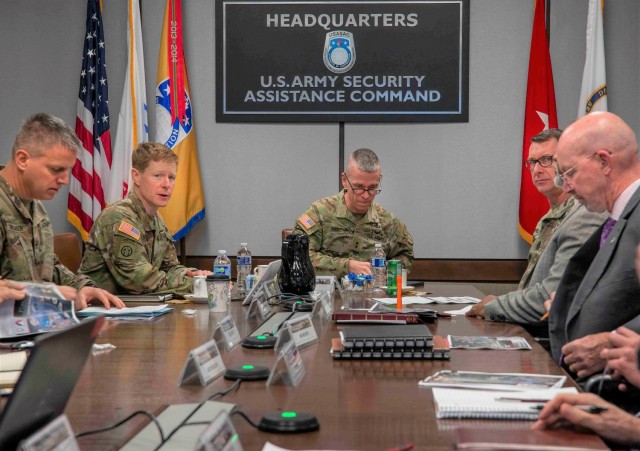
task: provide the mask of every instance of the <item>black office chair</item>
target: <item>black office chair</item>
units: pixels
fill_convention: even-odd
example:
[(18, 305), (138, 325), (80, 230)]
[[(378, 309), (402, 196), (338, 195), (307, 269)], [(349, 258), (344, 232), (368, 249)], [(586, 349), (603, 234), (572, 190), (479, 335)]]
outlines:
[(583, 388), (585, 392), (591, 393), (598, 394), (605, 391), (605, 387), (609, 392), (613, 388), (617, 389), (617, 387), (620, 381), (613, 381), (611, 375), (607, 373), (600, 373), (592, 376), (586, 381)]
[(626, 391), (619, 391), (619, 385), (626, 381), (619, 379), (615, 380), (606, 372), (593, 375), (583, 383), (577, 381), (582, 387), (585, 392), (593, 393), (598, 395), (607, 401), (616, 405), (626, 411), (634, 415), (640, 411), (640, 389), (626, 382), (627, 389)]

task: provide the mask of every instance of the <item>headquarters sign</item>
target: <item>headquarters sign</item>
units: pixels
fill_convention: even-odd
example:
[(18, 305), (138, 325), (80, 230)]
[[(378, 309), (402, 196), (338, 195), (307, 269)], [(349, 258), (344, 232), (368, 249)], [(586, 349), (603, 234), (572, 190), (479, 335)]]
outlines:
[(359, 121), (468, 122), (469, 0), (367, 1), (262, 1), (216, 0), (216, 44), (217, 122), (284, 121), (354, 122)]

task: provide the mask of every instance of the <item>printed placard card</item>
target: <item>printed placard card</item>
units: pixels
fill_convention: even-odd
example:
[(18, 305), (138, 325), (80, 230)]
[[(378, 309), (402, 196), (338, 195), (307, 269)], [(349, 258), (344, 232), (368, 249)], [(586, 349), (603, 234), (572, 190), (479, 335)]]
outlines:
[(262, 294), (257, 298), (259, 315), (261, 320), (265, 320), (271, 315), (272, 311), (271, 305), (269, 303), (267, 298), (264, 293), (260, 293)]
[(247, 318), (250, 318), (255, 315), (262, 321), (266, 320), (270, 316), (271, 312), (271, 307), (268, 302), (268, 297), (263, 289), (259, 288), (257, 293), (253, 297), (247, 314)]
[(194, 383), (197, 379), (201, 386), (205, 386), (212, 381), (224, 373), (227, 370), (221, 357), (215, 340), (211, 340), (189, 352), (184, 368), (179, 379), (178, 385), (189, 384)]
[(299, 352), (294, 340), (289, 340), (287, 344), (282, 348), (276, 361), (273, 366), (269, 377), (266, 383), (267, 386), (282, 383), (288, 385), (298, 386), (306, 374), (306, 371)]
[(334, 291), (335, 287), (335, 276), (316, 276), (316, 280), (315, 291), (320, 292), (329, 292), (331, 295)]
[(330, 316), (333, 312), (333, 298), (332, 293), (326, 292), (321, 292), (319, 297), (319, 301), (322, 306), (323, 310), (326, 315), (326, 316)]
[(238, 330), (231, 316), (228, 315), (218, 322), (213, 337), (217, 344), (221, 344), (223, 349), (228, 352), (241, 342), (241, 338)]
[(344, 289), (340, 280), (336, 280), (335, 285), (340, 296), (341, 300), (345, 301), (346, 299)]
[(318, 336), (312, 322), (310, 315), (307, 314), (287, 321), (284, 324), (289, 331), (298, 348), (302, 348), (318, 341)]
[(20, 443), (19, 448), (20, 451), (80, 451), (69, 421), (66, 415), (62, 414), (50, 422), (44, 427), (39, 430)]
[(265, 293), (266, 294), (268, 298), (270, 298), (279, 294), (280, 294), (280, 291), (277, 280), (276, 278), (270, 280), (265, 282), (263, 285)]
[(311, 316), (314, 318), (322, 315), (319, 314), (325, 315), (324, 310), (322, 304), (320, 300), (316, 300), (313, 305), (311, 313)]
[[(251, 303), (250, 301), (249, 307), (246, 314), (246, 318), (249, 319), (253, 317), (259, 316), (258, 309), (257, 294), (259, 293), (256, 293), (252, 298)], [(258, 292), (262, 291), (260, 290), (262, 289), (258, 288)]]
[(195, 450), (198, 451), (243, 451), (238, 435), (233, 425), (230, 420), (228, 412), (220, 412), (198, 438)]
[(282, 327), (278, 333), (276, 342), (274, 346), (274, 353), (278, 356), (280, 352), (287, 343), (293, 339), (291, 331), (288, 327)]

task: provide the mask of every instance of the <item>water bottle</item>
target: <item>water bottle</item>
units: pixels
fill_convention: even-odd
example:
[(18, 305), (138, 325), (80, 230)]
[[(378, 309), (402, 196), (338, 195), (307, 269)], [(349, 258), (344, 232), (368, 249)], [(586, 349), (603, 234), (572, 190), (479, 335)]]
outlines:
[[(218, 255), (215, 260), (213, 270), (214, 275), (224, 275), (230, 278), (231, 276), (231, 263), (229, 259), (226, 254), (226, 250), (219, 250)], [(231, 290), (228, 290), (228, 301), (231, 302)]]
[(252, 256), (250, 251), (246, 243), (241, 243), (240, 248), (237, 253), (237, 290), (239, 295), (243, 296), (247, 293), (246, 282), (246, 277), (251, 274), (252, 266)]
[(370, 263), (373, 280), (373, 286), (376, 291), (381, 291), (383, 286), (385, 286), (387, 281), (386, 255), (381, 243), (376, 243), (375, 248), (370, 260)]

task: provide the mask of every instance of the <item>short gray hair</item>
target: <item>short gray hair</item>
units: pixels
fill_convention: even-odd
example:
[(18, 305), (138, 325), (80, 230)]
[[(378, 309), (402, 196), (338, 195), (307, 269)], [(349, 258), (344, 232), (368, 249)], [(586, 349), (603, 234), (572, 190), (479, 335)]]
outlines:
[(350, 163), (352, 162), (357, 168), (365, 172), (371, 173), (380, 170), (380, 163), (378, 157), (373, 150), (366, 148), (361, 148), (356, 150), (351, 154), (350, 159)]
[(530, 139), (531, 142), (540, 144), (551, 140), (552, 139), (559, 140), (562, 133), (562, 130), (558, 128), (550, 128), (552, 129), (547, 129), (537, 134)]
[(48, 113), (36, 113), (25, 120), (22, 124), (16, 136), (12, 150), (13, 157), (19, 149), (24, 149), (30, 152), (33, 157), (44, 155), (47, 149), (55, 145), (59, 145), (73, 152), (77, 155), (82, 148), (81, 143), (75, 133), (66, 122), (59, 118)]

